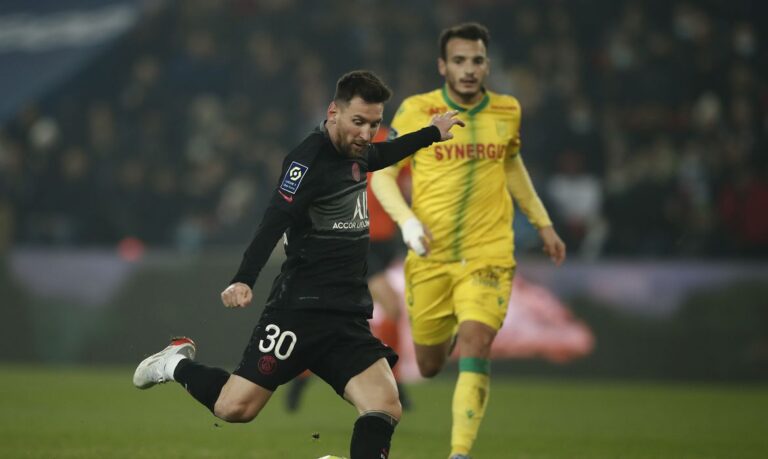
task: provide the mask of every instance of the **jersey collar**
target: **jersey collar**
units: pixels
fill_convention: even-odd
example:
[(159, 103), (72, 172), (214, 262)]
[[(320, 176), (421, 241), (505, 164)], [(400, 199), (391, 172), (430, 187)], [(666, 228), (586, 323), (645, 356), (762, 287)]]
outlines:
[(487, 92), (483, 88), (484, 97), (473, 107), (468, 109), (459, 105), (452, 100), (450, 98), (447, 91), (447, 85), (442, 86), (442, 96), (446, 104), (452, 109), (457, 110), (461, 113), (465, 112), (469, 115), (472, 116), (476, 114), (482, 110), (488, 105), (489, 101), (489, 96)]

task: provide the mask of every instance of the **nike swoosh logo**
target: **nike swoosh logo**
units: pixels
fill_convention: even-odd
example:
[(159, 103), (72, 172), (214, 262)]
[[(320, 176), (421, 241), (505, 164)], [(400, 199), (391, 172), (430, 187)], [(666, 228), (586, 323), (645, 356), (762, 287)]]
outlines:
[(290, 203), (293, 202), (293, 196), (289, 196), (278, 190), (278, 192), (286, 201)]

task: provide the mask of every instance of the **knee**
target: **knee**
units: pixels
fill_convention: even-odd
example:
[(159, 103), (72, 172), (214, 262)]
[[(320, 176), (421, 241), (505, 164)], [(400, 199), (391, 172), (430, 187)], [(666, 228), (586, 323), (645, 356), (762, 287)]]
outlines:
[(387, 411), (398, 421), (401, 419), (403, 411), (402, 405), (400, 399), (399, 393), (397, 393), (394, 399), (390, 401), (390, 406)]
[(378, 413), (384, 413), (398, 421), (402, 415), (402, 408), (398, 392), (394, 384), (391, 390), (378, 391), (368, 395), (363, 399), (352, 402), (361, 414), (373, 412)]
[(467, 355), (486, 358), (490, 355), (490, 351), (495, 335), (491, 333), (467, 333), (459, 336), (459, 345), (463, 356)]
[(236, 402), (218, 399), (214, 407), (214, 415), (227, 422), (234, 423), (246, 423), (252, 421), (257, 416), (258, 411), (246, 403)]
[(443, 366), (443, 362), (436, 361), (432, 359), (417, 360), (419, 370), (421, 375), (426, 378), (431, 378), (437, 375), (441, 370)]
[(397, 421), (399, 421), (402, 415), (402, 406), (399, 398), (399, 394), (396, 392), (385, 399), (380, 407), (375, 411), (381, 411), (388, 414), (392, 417)]

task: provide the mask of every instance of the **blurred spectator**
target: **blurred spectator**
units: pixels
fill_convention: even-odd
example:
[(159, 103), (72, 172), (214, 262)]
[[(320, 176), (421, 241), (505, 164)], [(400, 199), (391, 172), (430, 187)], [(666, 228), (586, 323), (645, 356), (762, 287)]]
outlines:
[(0, 237), (22, 244), (110, 245), (131, 235), (150, 245), (174, 246), (189, 250), (249, 237), (273, 185), (264, 179), (275, 175), (288, 146), (322, 120), (324, 112), (316, 109), (331, 97), (326, 76), (366, 66), (382, 74), (395, 90), (392, 107), (406, 95), (431, 88), (437, 83), (432, 39), (442, 27), (463, 20), (479, 19), (489, 27), (495, 40), (512, 46), (491, 47), (494, 76), (490, 87), (517, 95), (524, 111), (522, 133), (526, 161), (538, 182), (546, 183), (555, 216), (564, 223), (569, 244), (585, 256), (756, 256), (765, 252), (768, 227), (763, 220), (766, 182), (765, 152), (768, 147), (768, 40), (761, 25), (768, 9), (763, 3), (741, 0), (723, 2), (596, 0), (590, 3), (541, 0), (462, 2), (354, 2), (310, 3), (293, 0), (162, 2), (111, 50), (55, 91), (23, 109), (0, 128)]
[(606, 224), (602, 215), (603, 193), (602, 186), (598, 178), (586, 171), (584, 155), (574, 151), (566, 151), (560, 155), (558, 162), (558, 168), (549, 179), (546, 190), (550, 201), (553, 205), (553, 216), (565, 242), (571, 251), (589, 259), (596, 259), (601, 253), (607, 232)]
[(768, 193), (768, 169), (764, 164), (759, 167), (744, 167), (734, 171), (732, 175), (721, 188), (720, 192), (717, 198), (718, 209), (723, 228), (723, 241), (727, 253), (750, 258), (763, 258), (768, 256)]

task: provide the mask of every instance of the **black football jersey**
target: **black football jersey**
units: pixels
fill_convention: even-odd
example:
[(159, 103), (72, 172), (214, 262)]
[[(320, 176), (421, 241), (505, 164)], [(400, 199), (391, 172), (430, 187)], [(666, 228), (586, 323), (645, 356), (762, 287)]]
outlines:
[(355, 312), (372, 316), (372, 301), (366, 282), (367, 254), (369, 243), (366, 173), (387, 167), (440, 139), (440, 131), (435, 127), (429, 127), (388, 142), (371, 144), (360, 157), (349, 157), (336, 150), (323, 126), (314, 131), (285, 158), (280, 176), (259, 228), (245, 253), (239, 269), (232, 282), (241, 282), (252, 286), (278, 240), (283, 236), (286, 259), (272, 287), (266, 307), (305, 309), (322, 309)]

